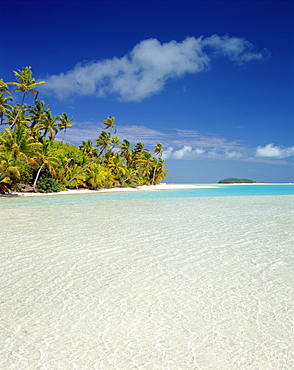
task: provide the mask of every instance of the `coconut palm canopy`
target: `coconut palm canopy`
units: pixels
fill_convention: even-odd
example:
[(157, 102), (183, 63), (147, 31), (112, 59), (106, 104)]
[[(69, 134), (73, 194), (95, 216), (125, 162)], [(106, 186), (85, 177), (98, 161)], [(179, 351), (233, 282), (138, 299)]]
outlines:
[[(167, 176), (165, 165), (157, 166), (162, 152), (162, 145), (158, 143), (154, 149), (154, 155), (147, 150), (140, 141), (132, 149), (130, 142), (115, 135), (117, 131), (114, 117), (109, 116), (102, 123), (104, 129), (93, 143), (91, 140), (84, 141), (78, 146), (64, 143), (66, 131), (72, 127), (73, 117), (71, 118), (64, 112), (59, 116), (54, 116), (49, 106), (43, 101), (34, 99), (33, 105), (26, 106), (25, 99), (27, 92), (34, 93), (36, 99), (39, 92), (35, 89), (45, 82), (35, 82), (30, 66), (14, 72), (18, 82), (5, 83), (2, 79), (0, 86), (0, 115), (2, 125), (6, 125), (0, 133), (0, 191), (5, 192), (14, 190), (19, 191), (23, 189), (45, 192), (62, 190), (68, 188), (87, 188), (94, 189), (106, 187), (149, 185), (158, 183)], [(16, 87), (12, 93), (22, 93), (22, 104), (13, 104), (13, 97), (8, 86)], [(57, 140), (58, 134), (63, 131), (62, 140)]]

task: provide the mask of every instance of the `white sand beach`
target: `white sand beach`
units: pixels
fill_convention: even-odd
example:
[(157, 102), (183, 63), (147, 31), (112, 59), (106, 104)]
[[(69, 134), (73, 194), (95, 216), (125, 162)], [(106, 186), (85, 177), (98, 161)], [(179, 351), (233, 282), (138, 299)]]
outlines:
[(83, 189), (69, 189), (65, 191), (59, 192), (49, 193), (19, 192), (15, 192), (8, 194), (4, 194), (6, 195), (1, 194), (0, 197), (21, 196), (34, 196), (57, 195), (67, 195), (76, 194), (104, 192), (118, 192), (139, 191), (143, 191), (166, 190), (185, 189), (200, 188), (215, 188), (218, 186), (210, 185), (186, 184), (171, 184), (161, 183), (163, 184), (151, 185), (146, 185), (135, 188), (128, 187), (124, 188), (119, 188), (101, 189), (97, 190)]

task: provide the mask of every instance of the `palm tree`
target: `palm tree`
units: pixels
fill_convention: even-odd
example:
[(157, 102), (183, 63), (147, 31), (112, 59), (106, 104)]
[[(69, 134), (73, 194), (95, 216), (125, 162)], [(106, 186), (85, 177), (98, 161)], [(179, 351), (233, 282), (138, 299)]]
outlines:
[(5, 84), (10, 85), (16, 86), (16, 88), (14, 92), (18, 91), (23, 93), (22, 104), (23, 105), (24, 104), (24, 100), (28, 92), (35, 94), (35, 100), (37, 99), (39, 92), (34, 88), (41, 85), (45, 83), (44, 81), (36, 82), (32, 75), (31, 67), (25, 67), (21, 70), (15, 71), (13, 71), (18, 82), (9, 82)]
[[(10, 127), (5, 129), (5, 135), (0, 136), (0, 153), (9, 153), (13, 159), (13, 167), (16, 167), (22, 163), (25, 162), (34, 166), (38, 166), (37, 160), (40, 155), (40, 151), (42, 144), (35, 141), (33, 137), (30, 134), (30, 130), (26, 127), (22, 125), (16, 125), (13, 132)], [(2, 171), (2, 176), (10, 170), (7, 168)]]
[(67, 113), (62, 113), (60, 117), (60, 122), (59, 126), (60, 130), (63, 130), (64, 128), (64, 133), (63, 137), (62, 142), (64, 142), (64, 140), (67, 128), (73, 127), (72, 126), (71, 124), (73, 120), (73, 116), (70, 120)]
[(102, 124), (105, 126), (105, 129), (113, 128), (114, 130), (113, 134), (115, 135), (115, 134), (117, 130), (116, 131), (115, 121), (115, 117), (109, 116), (108, 116), (106, 120), (104, 120)]
[[(26, 105), (20, 106), (22, 105), (16, 104), (11, 111), (8, 111), (8, 117), (7, 124), (9, 124), (9, 126), (12, 130), (14, 127), (14, 126), (21, 125), (28, 127), (29, 119), (28, 115), (25, 113), (27, 112)], [(5, 131), (4, 136), (6, 133)]]
[(125, 139), (124, 139), (122, 143), (120, 144), (120, 148), (119, 152), (126, 160), (127, 164), (129, 164), (131, 156), (131, 146), (129, 141)]
[(152, 182), (153, 186), (155, 182), (155, 177), (157, 166), (159, 160), (162, 156), (164, 148), (163, 150), (162, 145), (161, 143), (157, 143), (154, 147), (154, 154), (158, 156), (158, 159), (155, 166), (153, 174)]
[(30, 111), (31, 129), (32, 129), (41, 124), (45, 116), (45, 113), (48, 108), (49, 110), (49, 105), (46, 109), (46, 105), (44, 101), (36, 100), (35, 100), (34, 104), (36, 105), (34, 106), (30, 105), (28, 109), (29, 113)]
[(91, 187), (91, 189), (96, 189), (101, 186), (103, 181), (106, 177), (108, 174), (108, 173), (105, 167), (100, 164), (96, 163), (94, 163), (86, 169), (87, 175), (87, 182)]
[(8, 88), (7, 83), (5, 83), (1, 78), (0, 81), (0, 92), (10, 94)]
[(17, 159), (15, 159), (13, 154), (11, 151), (3, 150), (3, 147), (1, 152), (0, 150), (0, 182), (6, 183), (10, 183), (11, 179), (11, 175), (15, 177), (19, 177), (20, 175), (19, 168), (17, 164)]
[(79, 147), (85, 155), (92, 159), (92, 158), (96, 157), (98, 153), (98, 149), (93, 147), (93, 142), (90, 140), (86, 141), (88, 142), (82, 141), (82, 143)]
[(42, 170), (44, 166), (48, 169), (50, 173), (54, 176), (56, 175), (55, 168), (55, 167), (59, 165), (59, 159), (55, 157), (49, 155), (50, 141), (46, 140), (43, 140), (43, 144), (42, 149), (39, 156), (38, 157), (38, 162), (40, 162), (40, 167), (39, 167), (34, 181), (33, 186), (34, 191), (36, 191), (36, 185), (40, 175), (41, 171)]
[(100, 146), (100, 149), (99, 156), (103, 154), (106, 150), (110, 150), (111, 148), (111, 135), (109, 132), (103, 131), (102, 131), (98, 137), (99, 138), (95, 139), (96, 143), (96, 145), (99, 149)]
[(136, 155), (136, 167), (135, 171), (130, 174), (127, 178), (122, 181), (122, 184), (131, 179), (140, 175), (143, 175), (146, 180), (150, 177), (150, 171), (152, 167), (152, 156), (150, 152), (145, 151)]
[(153, 157), (152, 157), (151, 153), (147, 152), (144, 152), (141, 157), (140, 160), (139, 167), (143, 169), (139, 172), (142, 173), (146, 178), (150, 178), (150, 172), (152, 168), (152, 161)]
[(113, 136), (111, 139), (111, 143), (112, 145), (111, 150), (114, 149), (115, 146), (120, 142), (120, 138), (116, 136)]
[(156, 173), (155, 182), (158, 183), (162, 181), (166, 176), (167, 178), (167, 172), (164, 166), (164, 162), (160, 157), (157, 162), (157, 166)]
[(127, 169), (126, 165), (122, 162), (124, 162), (124, 158), (120, 157), (118, 153), (116, 153), (112, 155), (107, 162), (107, 167), (110, 169), (114, 176), (115, 180), (117, 180), (121, 185), (122, 180), (124, 177), (126, 173)]
[(142, 153), (145, 149), (145, 147), (143, 143), (139, 142), (135, 145), (135, 146), (133, 150), (133, 153)]
[(59, 123), (59, 117), (57, 116), (53, 116), (53, 115), (49, 108), (45, 111), (41, 124), (37, 126), (37, 130), (39, 131), (43, 130), (42, 138), (45, 138), (48, 132), (50, 133), (49, 139), (52, 141), (55, 137), (58, 131)]
[(12, 106), (7, 103), (8, 101), (12, 101), (13, 100), (11, 96), (5, 97), (4, 96), (4, 92), (0, 91), (0, 124), (3, 124), (4, 116), (7, 115), (8, 115), (9, 111), (12, 110)]
[[(44, 81), (36, 82), (32, 75), (31, 67), (25, 67), (21, 70), (15, 71), (13, 71), (18, 82), (8, 82), (5, 84), (14, 86), (17, 88), (12, 92), (22, 92), (23, 94), (21, 106), (23, 106), (25, 98), (28, 92), (29, 92), (36, 95), (35, 96), (34, 100), (36, 100), (38, 96), (39, 92), (34, 88), (45, 83)], [(13, 127), (18, 117), (17, 115), (15, 118), (15, 122), (11, 123)]]
[(138, 142), (132, 150), (131, 152), (131, 156), (130, 161), (129, 161), (132, 166), (137, 166), (138, 162), (139, 157), (140, 159), (141, 154), (148, 150), (145, 149), (144, 143)]
[[(100, 146), (100, 151), (97, 157), (93, 159), (93, 160), (86, 164), (74, 175), (63, 185), (67, 185), (71, 182), (88, 167), (92, 165), (94, 163), (99, 160), (102, 154), (111, 149), (112, 140), (110, 132), (102, 131), (97, 139), (95, 139), (96, 143), (96, 145), (99, 149)], [(103, 163), (104, 161), (104, 156), (103, 158)]]

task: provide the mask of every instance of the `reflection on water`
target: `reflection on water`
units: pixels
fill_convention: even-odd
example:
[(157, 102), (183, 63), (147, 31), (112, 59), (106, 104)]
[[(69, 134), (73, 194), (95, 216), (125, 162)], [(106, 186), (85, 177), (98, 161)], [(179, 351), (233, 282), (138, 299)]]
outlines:
[(1, 238), (0, 369), (240, 369), (293, 369), (293, 294), (294, 196), (134, 199), (99, 202), (89, 194), (85, 202), (85, 196), (72, 196), (70, 201), (59, 204), (56, 197), (49, 197), (29, 203), (23, 199), (15, 206), (1, 209)]

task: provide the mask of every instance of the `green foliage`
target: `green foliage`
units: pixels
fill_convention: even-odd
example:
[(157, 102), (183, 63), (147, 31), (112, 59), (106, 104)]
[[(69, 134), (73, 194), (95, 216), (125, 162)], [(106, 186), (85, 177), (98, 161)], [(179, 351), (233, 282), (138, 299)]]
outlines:
[[(87, 188), (91, 189), (146, 185), (159, 183), (166, 175), (165, 163), (161, 158), (163, 150), (162, 144), (157, 143), (154, 148), (153, 154), (146, 149), (143, 143), (139, 142), (133, 148), (125, 138), (120, 145), (120, 138), (115, 136), (116, 132), (115, 117), (109, 116), (101, 123), (104, 127), (93, 144), (92, 140), (84, 141), (79, 147), (63, 143), (66, 131), (72, 124), (73, 118), (69, 118), (66, 112), (58, 116), (54, 115), (44, 101), (37, 100), (38, 94), (36, 88), (44, 83), (35, 81), (30, 67), (26, 67), (14, 72), (17, 82), (3, 82), (0, 78), (0, 123), (8, 126), (5, 130), (0, 132), (0, 182), (13, 190), (18, 190), (21, 184), (28, 188), (36, 189), (40, 192), (54, 192), (71, 188)], [(13, 92), (23, 93), (21, 104), (9, 105), (12, 98), (9, 87), (14, 88)], [(34, 104), (28, 106), (24, 103), (27, 93), (35, 94)], [(55, 136), (62, 130), (64, 134), (61, 142), (55, 140)]]
[(78, 147), (77, 146), (56, 141), (53, 141), (50, 146), (48, 153), (50, 156), (58, 158), (62, 160), (62, 164), (70, 160), (75, 163), (79, 165), (80, 165), (84, 164), (85, 156), (82, 150)]
[(40, 176), (37, 185), (37, 191), (43, 193), (55, 192), (59, 192), (61, 190), (60, 187), (60, 186), (57, 181), (48, 170), (45, 170)]
[(36, 171), (35, 167), (34, 166), (23, 163), (23, 164), (20, 168), (20, 175), (19, 182), (25, 184), (31, 184), (33, 183)]
[(242, 179), (236, 178), (228, 178), (221, 180), (217, 183), (226, 183), (224, 184), (233, 183), (256, 183), (256, 181), (248, 179), (240, 178)]

